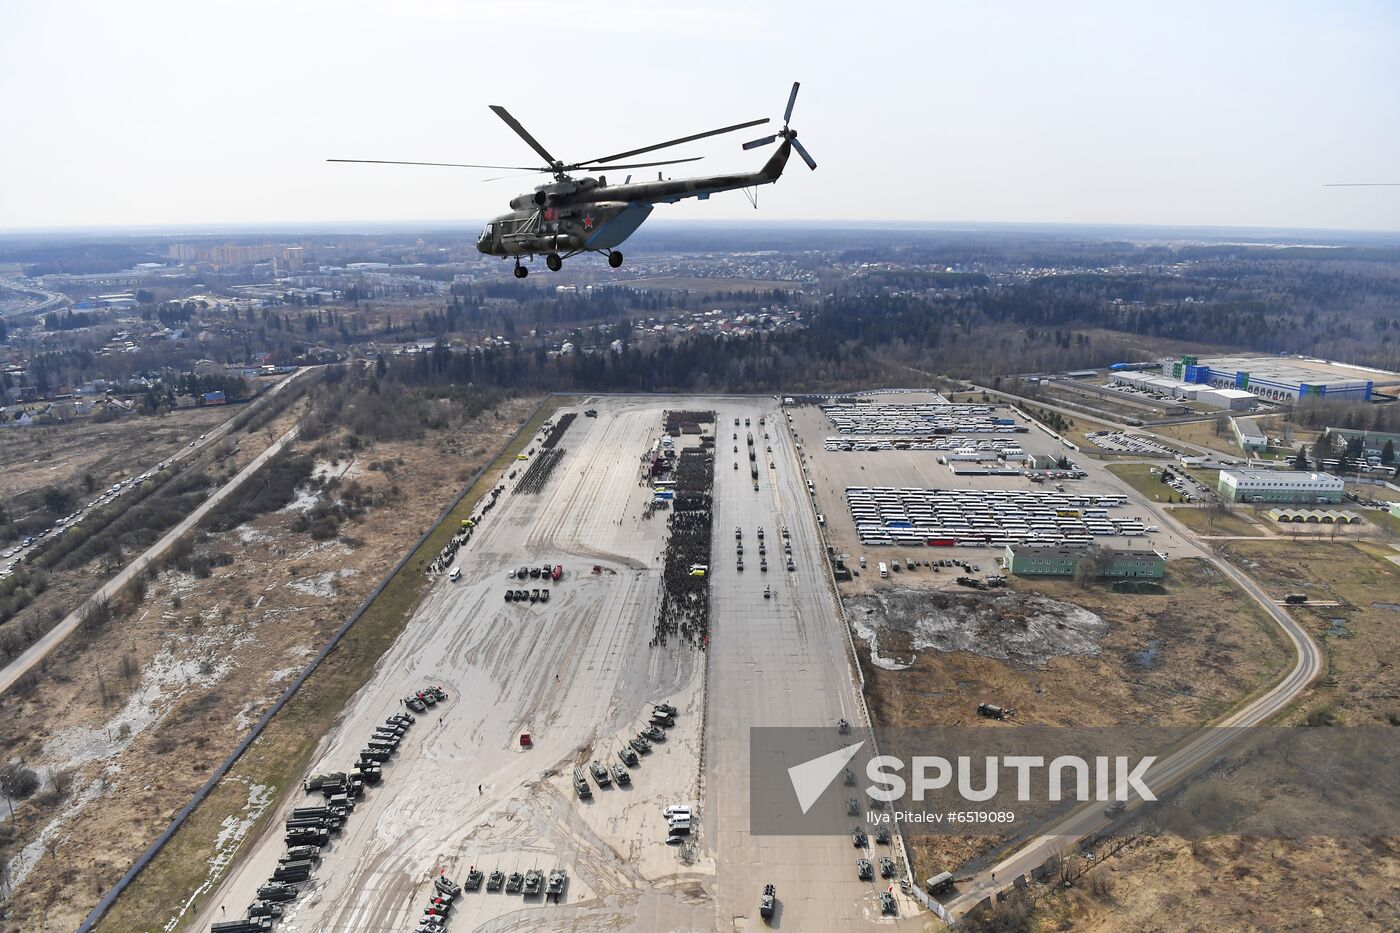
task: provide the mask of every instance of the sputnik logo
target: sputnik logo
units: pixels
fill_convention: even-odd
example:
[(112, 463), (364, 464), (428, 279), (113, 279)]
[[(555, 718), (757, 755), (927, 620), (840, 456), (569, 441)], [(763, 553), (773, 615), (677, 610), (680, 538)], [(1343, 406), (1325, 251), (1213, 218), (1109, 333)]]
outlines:
[(835, 778), (847, 765), (863, 745), (862, 741), (790, 767), (787, 772), (804, 816)]

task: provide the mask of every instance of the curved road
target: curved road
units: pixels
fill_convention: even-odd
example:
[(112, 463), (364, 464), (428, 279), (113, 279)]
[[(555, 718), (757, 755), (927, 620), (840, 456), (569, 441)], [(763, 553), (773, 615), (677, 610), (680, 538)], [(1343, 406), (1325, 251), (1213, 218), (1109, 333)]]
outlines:
[[(1230, 728), (1259, 725), (1287, 707), (1309, 687), (1323, 669), (1320, 649), (1291, 615), (1278, 605), (1253, 579), (1224, 558), (1205, 547), (1209, 561), (1270, 614), (1292, 646), (1297, 658), (1292, 669), (1268, 691), (1218, 722), (1205, 727), (1183, 746), (1158, 761), (1146, 773), (1146, 781), (1159, 794), (1206, 765), (1239, 735)], [(1011, 886), (1012, 880), (1037, 868), (1084, 837), (1100, 832), (1119, 819), (1105, 817), (1102, 803), (1092, 803), (1078, 809), (995, 864), (986, 867), (967, 881), (959, 884), (959, 894), (944, 904), (955, 916), (962, 916), (986, 899)], [(1131, 496), (1178, 529), (1189, 541), (1200, 538), (1161, 508), (1129, 487)], [(1143, 804), (1140, 799), (1127, 804), (1129, 813)], [(1157, 437), (1151, 431), (1124, 428)]]

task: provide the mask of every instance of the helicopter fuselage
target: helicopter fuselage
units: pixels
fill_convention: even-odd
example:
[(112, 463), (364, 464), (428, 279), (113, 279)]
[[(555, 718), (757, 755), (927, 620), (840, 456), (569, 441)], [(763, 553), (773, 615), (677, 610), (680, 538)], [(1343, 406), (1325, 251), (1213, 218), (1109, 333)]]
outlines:
[(742, 173), (609, 185), (605, 176), (574, 178), (566, 175), (511, 200), (512, 211), (494, 218), (479, 235), (477, 249), (484, 254), (510, 257), (613, 250), (638, 229), (658, 203), (671, 203), (688, 198), (707, 199), (711, 194), (773, 183), (781, 176), (791, 150), (791, 143), (785, 139), (765, 165), (757, 172)]

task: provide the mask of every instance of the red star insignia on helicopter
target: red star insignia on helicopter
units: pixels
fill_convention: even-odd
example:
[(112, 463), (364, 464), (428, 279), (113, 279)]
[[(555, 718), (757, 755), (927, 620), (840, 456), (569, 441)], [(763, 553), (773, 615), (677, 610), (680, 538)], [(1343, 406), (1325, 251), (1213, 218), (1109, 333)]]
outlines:
[(592, 229), (593, 227), (594, 221), (591, 214), (584, 217), (583, 222), (585, 229)]

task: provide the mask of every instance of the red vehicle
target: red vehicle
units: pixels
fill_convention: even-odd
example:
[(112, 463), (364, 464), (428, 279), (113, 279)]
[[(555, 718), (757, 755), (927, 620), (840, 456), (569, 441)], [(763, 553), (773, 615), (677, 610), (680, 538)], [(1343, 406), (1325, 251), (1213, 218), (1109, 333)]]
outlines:
[(531, 734), (527, 732), (525, 733), (521, 733), (519, 737), (519, 743), (521, 748), (526, 749), (531, 748), (533, 744)]
[(551, 579), (554, 581), (558, 581), (561, 579), (563, 571), (562, 565), (555, 565), (551, 573)]

